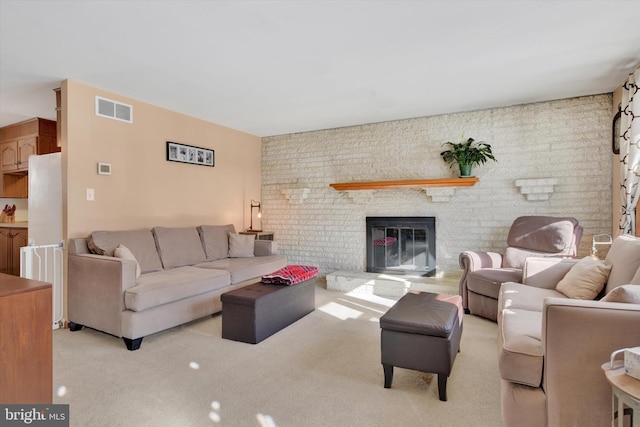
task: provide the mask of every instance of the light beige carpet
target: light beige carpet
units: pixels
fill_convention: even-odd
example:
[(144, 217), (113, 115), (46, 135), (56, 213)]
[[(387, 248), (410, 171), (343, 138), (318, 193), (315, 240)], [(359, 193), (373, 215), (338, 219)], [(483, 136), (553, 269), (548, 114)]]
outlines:
[(383, 388), (383, 372), (380, 360), (380, 339), (379, 318), (395, 301), (364, 294), (351, 295), (325, 289), (321, 281), (316, 289), (316, 311), (255, 346), (220, 338), (222, 317), (217, 315), (144, 338), (141, 348), (133, 352), (127, 351), (122, 340), (87, 328), (77, 332), (54, 330), (54, 403), (69, 403), (71, 426), (87, 427), (110, 426), (276, 426), (281, 427), (316, 426), (500, 426), (500, 395), (497, 362), (497, 327), (495, 323), (470, 315), (465, 316), (461, 348), (448, 383), (448, 402), (438, 401), (437, 381), (429, 374), (396, 368), (392, 388)]

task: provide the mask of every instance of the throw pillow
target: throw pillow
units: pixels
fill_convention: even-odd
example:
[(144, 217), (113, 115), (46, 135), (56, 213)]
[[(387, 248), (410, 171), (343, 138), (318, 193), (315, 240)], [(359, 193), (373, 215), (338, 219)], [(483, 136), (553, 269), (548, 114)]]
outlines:
[(255, 235), (246, 235), (233, 233), (229, 233), (229, 258), (241, 258), (254, 257), (254, 245)]
[(629, 284), (627, 285), (623, 285), (615, 288), (602, 298), (601, 301), (612, 302), (628, 303), (635, 304), (640, 304), (640, 285), (635, 285)]
[(556, 290), (562, 293), (570, 298), (588, 300), (592, 300), (596, 298), (600, 291), (604, 288), (611, 270), (611, 265), (589, 257), (585, 257), (578, 262), (571, 268), (560, 282), (556, 286)]
[(120, 244), (114, 250), (114, 256), (123, 259), (131, 260), (135, 261), (136, 265), (136, 279), (140, 278), (141, 274), (141, 268), (137, 260), (131, 251), (124, 245)]

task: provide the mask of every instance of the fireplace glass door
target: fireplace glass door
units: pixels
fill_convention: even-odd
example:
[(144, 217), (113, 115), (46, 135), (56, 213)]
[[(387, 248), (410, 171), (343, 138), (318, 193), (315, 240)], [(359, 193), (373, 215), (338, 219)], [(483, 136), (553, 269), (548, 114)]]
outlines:
[[(413, 218), (395, 218), (377, 218), (372, 222), (368, 217), (367, 244), (367, 271), (415, 275), (427, 275), (435, 271), (435, 222), (432, 217), (421, 218), (417, 221)], [(423, 222), (427, 218), (432, 221)]]

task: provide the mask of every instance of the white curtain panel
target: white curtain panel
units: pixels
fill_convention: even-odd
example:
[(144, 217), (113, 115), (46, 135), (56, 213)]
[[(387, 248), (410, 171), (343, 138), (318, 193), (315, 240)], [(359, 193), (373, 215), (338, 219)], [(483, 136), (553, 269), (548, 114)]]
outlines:
[(636, 230), (635, 217), (635, 212), (640, 196), (640, 95), (638, 91), (638, 84), (640, 84), (640, 66), (634, 72), (630, 74), (623, 86), (620, 123), (620, 163), (622, 214), (619, 226), (620, 234), (634, 234)]

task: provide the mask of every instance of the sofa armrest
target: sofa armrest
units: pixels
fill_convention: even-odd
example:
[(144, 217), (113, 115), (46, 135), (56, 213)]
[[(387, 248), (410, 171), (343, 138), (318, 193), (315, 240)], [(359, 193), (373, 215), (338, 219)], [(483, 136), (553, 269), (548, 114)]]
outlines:
[(278, 251), (277, 242), (268, 240), (255, 240), (254, 245), (254, 256), (262, 256), (277, 255)]
[(125, 310), (124, 301), (124, 291), (136, 285), (136, 261), (91, 254), (70, 254), (68, 258), (68, 281), (67, 288), (68, 318), (71, 322), (103, 331), (121, 337), (121, 314)]
[(610, 421), (611, 389), (601, 368), (602, 364), (608, 361), (612, 352), (621, 348), (637, 346), (640, 341), (640, 304), (630, 304), (557, 298), (546, 298), (544, 303), (542, 325), (542, 348), (544, 356), (543, 385), (547, 397), (548, 415), (548, 425), (608, 425)]
[(530, 257), (525, 260), (523, 271), (523, 284), (536, 287), (550, 289), (555, 289), (557, 284), (578, 261), (577, 259), (556, 257)]
[(459, 266), (463, 271), (459, 283), (459, 294), (461, 295), (463, 307), (467, 310), (468, 304), (468, 300), (467, 281), (469, 273), (484, 268), (500, 268), (502, 265), (502, 255), (494, 252), (474, 251), (462, 251), (459, 256)]

